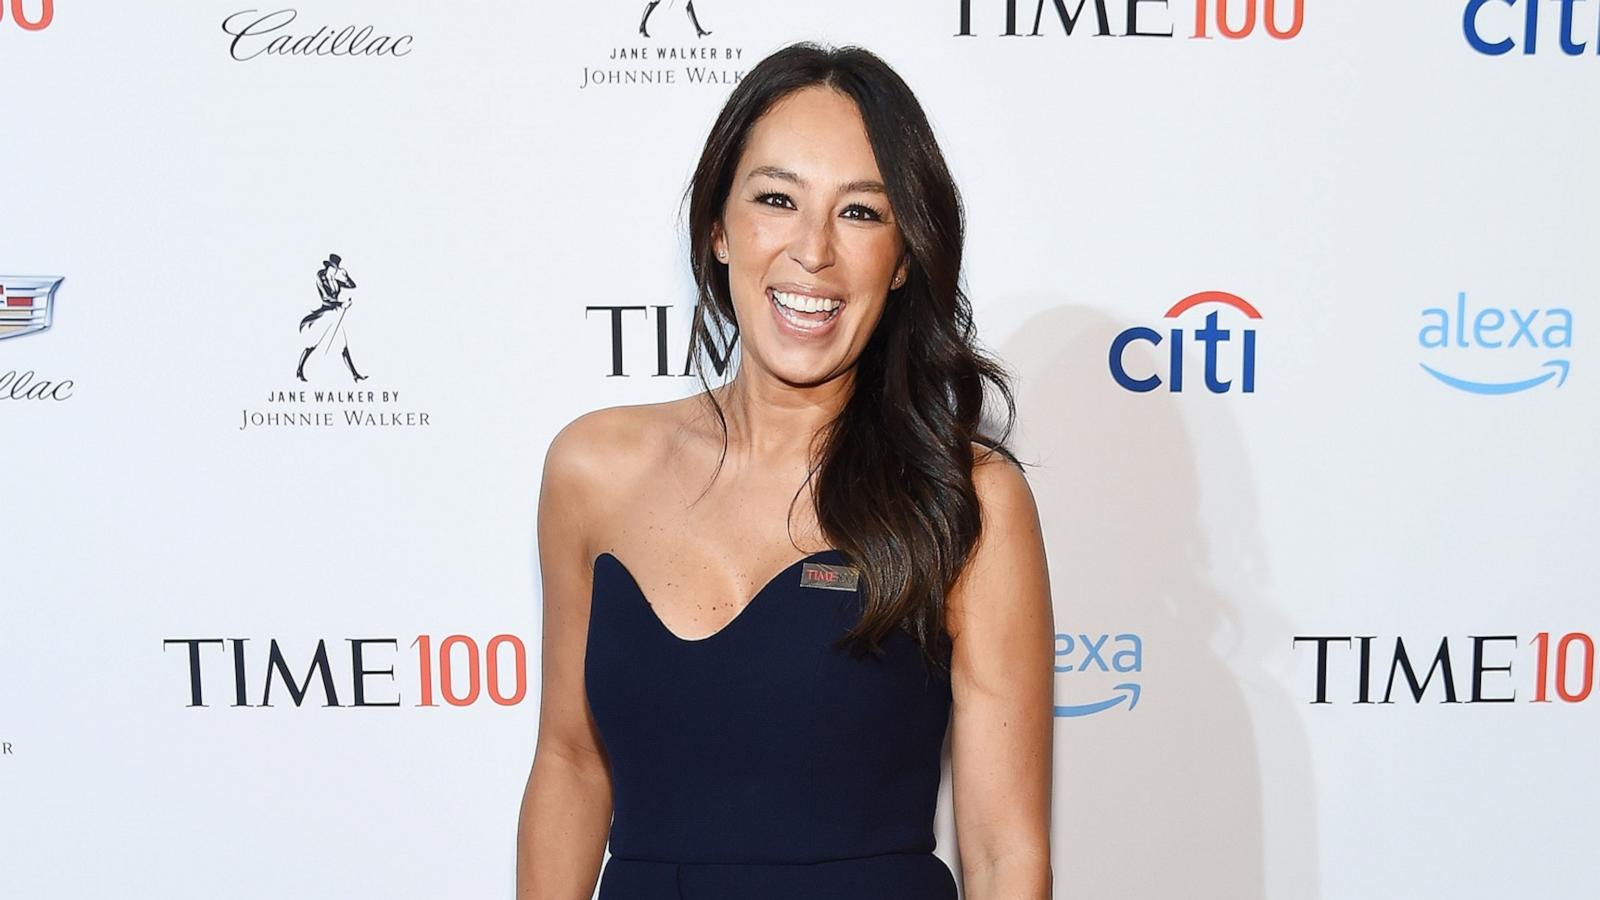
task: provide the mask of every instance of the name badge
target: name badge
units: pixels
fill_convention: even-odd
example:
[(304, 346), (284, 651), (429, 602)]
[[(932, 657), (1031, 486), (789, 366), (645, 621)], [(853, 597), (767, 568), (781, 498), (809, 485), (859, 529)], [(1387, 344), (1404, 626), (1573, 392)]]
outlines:
[(800, 586), (805, 587), (850, 591), (857, 589), (860, 572), (853, 566), (808, 562), (802, 566)]

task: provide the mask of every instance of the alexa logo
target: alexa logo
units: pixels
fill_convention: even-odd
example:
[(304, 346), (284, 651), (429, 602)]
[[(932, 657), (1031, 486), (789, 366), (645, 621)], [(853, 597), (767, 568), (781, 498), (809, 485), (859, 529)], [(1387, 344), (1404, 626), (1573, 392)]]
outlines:
[(1417, 337), (1425, 358), (1419, 363), (1423, 371), (1441, 383), (1456, 390), (1479, 395), (1507, 395), (1539, 388), (1559, 389), (1568, 378), (1573, 325), (1573, 314), (1565, 308), (1522, 308), (1470, 305), (1466, 291), (1458, 292), (1454, 308), (1434, 307), (1422, 310), (1423, 324)]
[(1055, 637), (1055, 674), (1074, 676), (1066, 681), (1064, 689), (1074, 693), (1087, 690), (1091, 698), (1075, 703), (1053, 705), (1053, 716), (1063, 718), (1083, 717), (1122, 707), (1130, 712), (1138, 705), (1141, 690), (1143, 644), (1139, 634), (1127, 633), (1094, 635), (1058, 633)]
[[(1203, 348), (1202, 386), (1211, 393), (1229, 393), (1236, 385), (1241, 394), (1255, 392), (1257, 336), (1254, 323), (1263, 317), (1253, 305), (1237, 295), (1221, 291), (1204, 291), (1187, 296), (1170, 307), (1163, 316), (1169, 323), (1165, 332), (1139, 325), (1117, 334), (1109, 349), (1109, 373), (1120, 387), (1131, 392), (1148, 393), (1164, 386), (1171, 393), (1185, 390), (1185, 347), (1194, 342)], [(1158, 353), (1146, 352), (1137, 362), (1130, 360), (1131, 345), (1147, 344), (1150, 351), (1158, 350), (1164, 342), (1167, 350), (1163, 361)]]

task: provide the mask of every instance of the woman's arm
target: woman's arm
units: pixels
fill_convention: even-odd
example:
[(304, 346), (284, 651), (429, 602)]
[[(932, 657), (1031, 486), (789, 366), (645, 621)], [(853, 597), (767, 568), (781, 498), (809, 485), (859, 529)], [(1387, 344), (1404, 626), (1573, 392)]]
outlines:
[(522, 800), (517, 831), (516, 894), (517, 900), (588, 900), (596, 887), (612, 816), (612, 788), (608, 764), (587, 703), (583, 667), (587, 633), (592, 573), (582, 513), (593, 500), (595, 453), (586, 451), (594, 424), (581, 417), (558, 433), (547, 452), (538, 504), (538, 545), (543, 593), (542, 684), (537, 741), (532, 767)]
[(1044, 548), (1036, 505), (1023, 473), (997, 454), (974, 469), (983, 520), (982, 536), (949, 599), (949, 625), (954, 641), (952, 664), (952, 760), (953, 806), (966, 900), (1050, 900), (1052, 887), (1049, 834), (1053, 725), (1051, 678), (1054, 648), (1054, 620)]

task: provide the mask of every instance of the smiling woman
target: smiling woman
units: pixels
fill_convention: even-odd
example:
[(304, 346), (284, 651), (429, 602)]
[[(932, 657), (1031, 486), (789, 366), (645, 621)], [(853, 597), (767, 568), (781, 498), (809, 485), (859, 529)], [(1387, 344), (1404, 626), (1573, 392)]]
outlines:
[[(950, 735), (957, 835), (967, 900), (1044, 900), (1051, 890), (1048, 843), (1053, 625), (1039, 517), (1019, 463), (1005, 444), (1015, 411), (1005, 370), (976, 347), (970, 306), (959, 285), (964, 224), (959, 196), (922, 109), (902, 78), (870, 51), (797, 43), (763, 60), (735, 88), (710, 132), (686, 198), (697, 299), (690, 346), (704, 390), (683, 400), (593, 411), (560, 430), (547, 454), (538, 509), (545, 627), (539, 737), (519, 822), (517, 886), (521, 899), (589, 896), (599, 872), (599, 900), (955, 900), (957, 880), (933, 849), (944, 736)], [(982, 425), (987, 386), (1005, 403), (1003, 427), (993, 435)], [(712, 388), (704, 357), (736, 362), (731, 380)]]

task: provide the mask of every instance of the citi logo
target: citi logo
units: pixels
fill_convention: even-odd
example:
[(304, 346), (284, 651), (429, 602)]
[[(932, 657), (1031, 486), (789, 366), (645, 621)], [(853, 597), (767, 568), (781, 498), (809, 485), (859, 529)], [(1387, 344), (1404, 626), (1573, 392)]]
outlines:
[(1141, 686), (1137, 679), (1142, 672), (1142, 640), (1139, 635), (1131, 633), (1090, 635), (1058, 633), (1055, 637), (1055, 657), (1054, 672), (1058, 674), (1099, 672), (1114, 676), (1110, 680), (1119, 682), (1110, 686), (1106, 696), (1088, 702), (1068, 705), (1054, 704), (1053, 711), (1054, 717), (1081, 717), (1103, 712), (1121, 706), (1126, 700), (1126, 709), (1131, 712), (1140, 700)]
[[(1578, 39), (1579, 34), (1595, 34), (1600, 28), (1600, 16), (1594, 7), (1579, 7), (1580, 0), (1467, 0), (1463, 15), (1463, 29), (1466, 41), (1473, 49), (1485, 55), (1500, 56), (1520, 50), (1523, 55), (1537, 54), (1539, 45), (1541, 10), (1549, 10), (1543, 15), (1547, 23), (1556, 16), (1554, 34), (1562, 53), (1568, 56), (1580, 56), (1588, 52), (1600, 56), (1600, 36), (1596, 37), (1595, 50), (1587, 50), (1587, 42)], [(1545, 29), (1547, 39), (1550, 35), (1548, 24)], [(1578, 22), (1581, 9), (1583, 22)]]
[[(1425, 309), (1418, 340), (1422, 349), (1429, 351), (1428, 360), (1420, 363), (1422, 369), (1441, 383), (1458, 390), (1481, 395), (1502, 395), (1525, 391), (1553, 382), (1553, 389), (1563, 386), (1571, 366), (1565, 352), (1572, 347), (1572, 313), (1565, 308), (1527, 309), (1485, 307), (1469, 313), (1467, 292), (1461, 291), (1453, 311), (1438, 307)], [(1543, 352), (1529, 360), (1525, 352), (1503, 362), (1493, 362), (1518, 349)], [(1467, 376), (1479, 368), (1491, 368), (1491, 374)]]
[[(1201, 344), (1204, 350), (1204, 388), (1213, 393), (1228, 393), (1235, 384), (1234, 378), (1224, 380), (1220, 349), (1235, 338), (1235, 330), (1222, 327), (1221, 312), (1213, 309), (1206, 313), (1203, 326), (1190, 332), (1177, 323), (1164, 334), (1152, 328), (1136, 326), (1122, 332), (1110, 343), (1109, 366), (1113, 379), (1125, 390), (1143, 393), (1156, 390), (1165, 384), (1169, 392), (1182, 392), (1185, 384), (1184, 362), (1186, 337)], [(1242, 314), (1248, 322), (1262, 319), (1262, 315), (1254, 306), (1237, 295), (1220, 291), (1207, 291), (1190, 295), (1169, 308), (1163, 317), (1175, 321), (1198, 307), (1216, 305), (1231, 313)], [(1241, 393), (1254, 393), (1256, 377), (1256, 332), (1253, 327), (1237, 328), (1240, 349), (1237, 367), (1227, 369), (1234, 375)], [(1156, 348), (1166, 341), (1168, 350), (1164, 379), (1159, 363), (1151, 374), (1141, 377), (1130, 374), (1126, 357), (1129, 346), (1136, 342), (1145, 342)]]
[[(27, 31), (40, 31), (48, 27), (53, 20), (53, 0), (9, 0), (9, 9), (11, 21), (18, 27)], [(0, 22), (5, 19), (7, 2), (0, 0)], [(37, 14), (30, 16), (27, 9), (31, 5), (38, 9)]]

